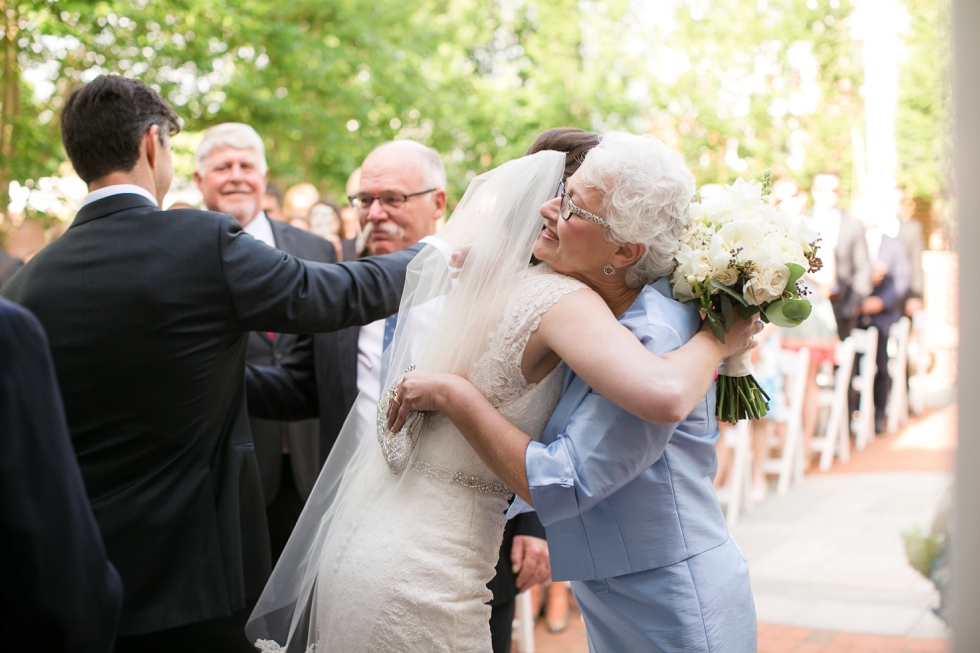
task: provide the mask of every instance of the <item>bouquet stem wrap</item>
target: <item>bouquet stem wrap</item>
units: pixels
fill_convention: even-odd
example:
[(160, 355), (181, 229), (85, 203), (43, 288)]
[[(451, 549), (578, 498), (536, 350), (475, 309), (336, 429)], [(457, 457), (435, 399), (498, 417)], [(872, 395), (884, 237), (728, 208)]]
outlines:
[(750, 376), (752, 371), (751, 364), (751, 350), (745, 350), (729, 357), (721, 361), (718, 368), (719, 375), (730, 377), (741, 377)]
[(719, 366), (716, 393), (716, 415), (720, 420), (733, 424), (742, 419), (758, 420), (766, 416), (769, 409), (768, 397), (751, 374), (751, 350), (745, 350), (723, 360)]

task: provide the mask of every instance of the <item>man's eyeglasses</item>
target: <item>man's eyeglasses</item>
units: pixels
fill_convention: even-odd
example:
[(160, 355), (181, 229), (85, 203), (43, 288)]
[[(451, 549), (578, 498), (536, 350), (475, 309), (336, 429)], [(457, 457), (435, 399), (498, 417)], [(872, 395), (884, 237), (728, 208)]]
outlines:
[(603, 219), (575, 205), (565, 191), (565, 184), (563, 180), (559, 187), (559, 194), (561, 198), (560, 213), (561, 218), (568, 221), (573, 213), (585, 219), (593, 222), (603, 227), (609, 228), (610, 224)]
[(347, 197), (351, 205), (356, 211), (363, 213), (367, 213), (375, 201), (379, 202), (383, 210), (397, 210), (403, 207), (409, 198), (419, 196), (436, 191), (436, 187), (426, 190), (410, 194), (399, 194), (389, 193), (379, 196), (374, 196), (363, 194)]

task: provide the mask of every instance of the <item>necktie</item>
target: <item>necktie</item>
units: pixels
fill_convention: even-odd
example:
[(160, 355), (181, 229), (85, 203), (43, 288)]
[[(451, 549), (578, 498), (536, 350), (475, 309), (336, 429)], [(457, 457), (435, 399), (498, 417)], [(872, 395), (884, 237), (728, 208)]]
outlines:
[(384, 386), (387, 375), (390, 359), (389, 347), (392, 341), (397, 321), (397, 313), (385, 318), (383, 337), (383, 345), (380, 380), (381, 382), (381, 393), (384, 393)]

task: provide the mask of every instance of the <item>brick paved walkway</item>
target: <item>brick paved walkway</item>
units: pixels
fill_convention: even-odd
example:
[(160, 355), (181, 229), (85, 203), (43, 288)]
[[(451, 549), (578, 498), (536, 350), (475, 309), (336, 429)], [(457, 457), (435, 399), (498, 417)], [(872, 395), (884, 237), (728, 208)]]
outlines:
[[(864, 452), (852, 452), (852, 461), (846, 465), (837, 464), (825, 474), (814, 472), (814, 479), (841, 474), (868, 474), (870, 478), (882, 472), (923, 472), (934, 478), (936, 472), (949, 473), (953, 471), (956, 442), (956, 406), (949, 406), (912, 419), (898, 433), (877, 438)], [(883, 653), (944, 653), (950, 650), (949, 640), (942, 637), (908, 637), (846, 632), (767, 623), (759, 623), (759, 653), (870, 653), (876, 651)], [(574, 607), (569, 628), (559, 635), (549, 634), (541, 621), (535, 626), (536, 653), (588, 653), (584, 622)]]

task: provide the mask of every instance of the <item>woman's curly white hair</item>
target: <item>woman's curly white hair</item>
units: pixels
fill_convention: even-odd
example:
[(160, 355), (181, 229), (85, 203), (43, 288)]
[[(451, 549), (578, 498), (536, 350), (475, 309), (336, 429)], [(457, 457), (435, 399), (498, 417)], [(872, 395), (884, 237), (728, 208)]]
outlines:
[(669, 148), (653, 135), (636, 135), (621, 131), (605, 133), (600, 143), (589, 152), (577, 174), (579, 180), (587, 187), (595, 188), (603, 194), (600, 214), (611, 226), (605, 237), (612, 244), (637, 243), (646, 249), (637, 262), (626, 270), (625, 279), (629, 288), (651, 283), (673, 271), (680, 237), (688, 222), (690, 206), (696, 190), (695, 178), (686, 165), (681, 154)]

